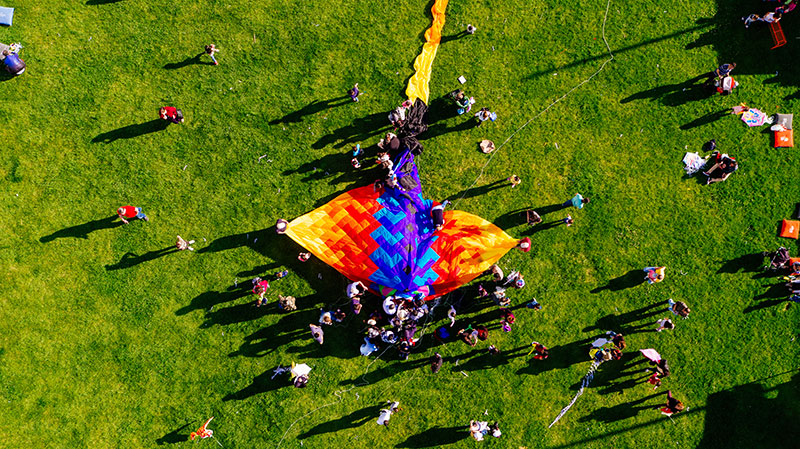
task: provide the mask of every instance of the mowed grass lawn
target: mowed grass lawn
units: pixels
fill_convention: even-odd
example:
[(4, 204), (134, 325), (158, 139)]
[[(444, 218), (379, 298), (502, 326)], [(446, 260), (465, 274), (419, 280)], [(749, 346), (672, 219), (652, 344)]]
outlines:
[[(272, 231), (275, 219), (298, 217), (346, 190), (373, 180), (370, 168), (354, 174), (347, 153), (356, 142), (370, 147), (387, 128), (386, 113), (400, 102), (430, 19), (430, 1), (162, 1), (7, 1), (17, 9), (13, 27), (0, 29), (0, 43), (21, 42), (28, 71), (18, 79), (2, 79), (0, 198), (0, 448), (95, 448), (179, 446), (207, 417), (223, 448), (474, 447), (465, 429), (470, 419), (499, 420), (504, 437), (481, 445), (514, 448), (790, 448), (798, 442), (798, 309), (783, 302), (778, 277), (762, 275), (760, 252), (786, 245), (797, 256), (797, 242), (775, 237), (779, 220), (790, 217), (798, 200), (800, 157), (794, 149), (773, 149), (766, 128), (748, 128), (735, 117), (714, 115), (743, 101), (766, 112), (798, 112), (798, 11), (782, 20), (789, 44), (773, 52), (767, 27), (756, 25), (745, 31), (738, 18), (767, 8), (758, 1), (589, 1), (450, 0), (444, 36), (453, 36), (472, 22), (477, 34), (442, 43), (432, 69), (432, 100), (458, 87), (457, 76), (466, 76), (468, 93), (500, 115), (496, 123), (470, 129), (463, 118), (435, 116), (418, 162), (427, 198), (458, 200), (455, 207), (490, 219), (515, 237), (532, 236), (534, 251), (508, 253), (500, 266), (523, 271), (528, 286), (513, 295), (516, 305), (535, 297), (545, 306), (540, 313), (518, 308), (516, 326), (507, 334), (496, 329), (500, 313), (486, 302), (474, 303), (461, 321), (494, 323), (489, 340), (506, 354), (490, 359), (484, 342), (474, 350), (459, 342), (433, 348), (430, 330), (444, 322), (445, 305), (438, 308), (419, 349), (402, 363), (392, 349), (375, 358), (358, 357), (364, 314), (327, 330), (325, 345), (316, 345), (307, 330), (320, 308), (344, 304), (345, 278), (317, 261), (297, 262), (298, 245)], [(681, 158), (711, 138), (740, 161), (740, 169), (727, 182), (710, 186), (683, 177)], [(612, 328), (629, 334), (626, 361), (603, 364), (590, 387), (557, 425), (546, 427), (572, 397), (588, 367), (588, 341)], [(642, 365), (631, 366), (637, 348), (657, 348), (673, 368), (663, 386), (688, 405), (688, 411), (668, 420), (651, 407), (664, 402), (640, 381)], [(593, 199), (582, 211), (571, 210), (576, 225), (532, 233), (512, 211), (561, 203), (577, 192)], [(700, 98), (685, 82), (723, 62), (737, 62), (738, 89), (729, 97)], [(694, 312), (672, 332), (647, 332), (667, 311), (643, 319), (636, 311), (670, 298), (687, 302)], [(248, 279), (283, 269), (293, 274), (272, 284), (269, 307), (252, 308)], [(282, 379), (270, 380), (273, 368), (295, 361), (313, 366), (309, 388), (295, 389)], [(151, 221), (121, 225), (111, 217), (124, 203), (143, 207)], [(164, 104), (181, 107), (187, 122), (159, 130), (156, 109)], [(387, 430), (374, 423), (385, 400), (399, 400), (403, 408)], [(647, 265), (667, 265), (667, 278), (658, 285), (636, 283)], [(537, 363), (525, 355), (532, 339), (551, 347), (551, 359)], [(480, 187), (515, 173), (523, 184), (480, 194)], [(483, 137), (500, 144), (527, 122), (490, 160), (476, 148)], [(274, 304), (278, 294), (297, 296), (299, 310), (284, 315)], [(195, 56), (212, 41), (221, 49), (218, 68)], [(167, 252), (177, 234), (197, 241), (194, 252)], [(444, 369), (434, 376), (425, 364), (436, 349), (446, 357)], [(359, 103), (338, 100), (355, 81), (364, 93)], [(603, 22), (614, 60), (597, 73), (609, 56), (602, 35)], [(545, 216), (546, 222), (564, 217), (562, 210)]]

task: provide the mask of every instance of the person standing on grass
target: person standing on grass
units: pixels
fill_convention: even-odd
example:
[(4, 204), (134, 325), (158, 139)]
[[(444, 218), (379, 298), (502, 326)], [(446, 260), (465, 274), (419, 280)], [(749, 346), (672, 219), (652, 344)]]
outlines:
[(387, 409), (381, 409), (380, 414), (376, 424), (384, 426), (388, 429), (389, 422), (392, 414), (400, 411), (399, 402), (397, 401), (392, 402), (388, 400), (389, 406)]
[(658, 327), (654, 330), (657, 332), (660, 332), (665, 329), (670, 330), (674, 329), (674, 324), (671, 320), (667, 318), (662, 318), (664, 319), (659, 319), (657, 322)]
[(659, 410), (665, 415), (670, 416), (673, 414), (678, 413), (685, 410), (685, 405), (680, 401), (676, 399), (671, 395), (671, 391), (669, 389), (666, 394), (667, 394), (667, 404)]
[(184, 122), (184, 118), (183, 114), (181, 110), (170, 106), (160, 107), (159, 113), (159, 117), (172, 123), (178, 124)]
[(564, 223), (569, 227), (573, 225), (574, 223), (574, 219), (570, 216), (572, 215), (566, 215), (568, 216), (561, 220)]
[(514, 174), (506, 179), (511, 183), (511, 187), (514, 188), (519, 185), (522, 181), (520, 177)]
[(478, 126), (479, 126), (486, 121), (490, 119), (493, 123), (497, 118), (497, 114), (490, 111), (489, 107), (484, 107), (475, 114), (475, 116), (478, 122)]
[(128, 224), (129, 222), (127, 219), (135, 218), (146, 221), (149, 221), (149, 219), (142, 211), (142, 207), (136, 207), (129, 205), (128, 205), (117, 208), (117, 214), (124, 224)]
[(590, 202), (590, 198), (584, 198), (580, 193), (576, 193), (574, 197), (562, 204), (563, 207), (568, 207), (572, 206), (578, 209), (582, 209), (584, 205)]
[(313, 324), (309, 324), (309, 327), (312, 333), (312, 338), (320, 344), (323, 344), (324, 338), (324, 333), (321, 327)]
[(219, 65), (218, 61), (216, 60), (215, 55), (219, 50), (220, 49), (217, 49), (213, 43), (212, 44), (206, 45), (205, 48), (205, 54), (209, 55), (209, 56), (212, 61), (214, 65)]
[(194, 249), (190, 245), (195, 243), (194, 239), (189, 241), (188, 242), (178, 235), (177, 237), (176, 248), (181, 251), (187, 250), (194, 251)]
[(198, 431), (190, 433), (190, 440), (194, 441), (198, 437), (202, 439), (213, 437), (213, 431), (207, 428), (208, 424), (213, 420), (213, 416), (207, 420), (201, 427), (196, 430)]
[(669, 298), (668, 301), (668, 311), (671, 311), (674, 315), (679, 316), (685, 319), (688, 318), (691, 311), (685, 303), (681, 301), (676, 302)]
[(358, 88), (358, 83), (355, 83), (352, 89), (348, 90), (348, 94), (354, 102), (359, 102), (358, 98), (361, 93)]
[(733, 71), (736, 66), (736, 63), (723, 63), (710, 74), (711, 77), (723, 78), (729, 75)]

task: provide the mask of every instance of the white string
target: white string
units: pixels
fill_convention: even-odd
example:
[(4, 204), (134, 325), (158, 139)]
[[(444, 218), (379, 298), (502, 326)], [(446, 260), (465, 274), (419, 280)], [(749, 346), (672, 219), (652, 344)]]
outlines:
[(485, 170), (502, 147), (511, 140), (514, 136), (525, 128), (533, 121), (537, 119), (551, 108), (575, 91), (591, 80), (602, 71), (603, 71), (607, 64), (615, 59), (606, 38), (605, 29), (611, 0), (608, 0), (602, 26), (602, 38), (610, 57), (602, 63), (600, 67), (590, 76), (573, 87), (568, 91), (532, 117), (505, 139), (501, 145), (497, 146), (481, 169), (479, 175), (475, 180), (454, 203), (454, 207), (458, 204), (483, 176)]

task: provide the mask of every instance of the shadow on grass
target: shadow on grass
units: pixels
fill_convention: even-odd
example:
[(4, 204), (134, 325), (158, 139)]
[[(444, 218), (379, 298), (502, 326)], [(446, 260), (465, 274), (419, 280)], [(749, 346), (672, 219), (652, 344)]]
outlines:
[(172, 431), (160, 438), (156, 440), (157, 445), (174, 444), (185, 442), (189, 440), (190, 436), (188, 433), (184, 434), (180, 432), (189, 427), (190, 423), (187, 423), (182, 426)]
[(301, 440), (322, 434), (335, 432), (360, 426), (368, 422), (373, 418), (377, 419), (381, 406), (377, 405), (373, 405), (362, 408), (340, 418), (319, 424), (304, 432), (298, 435), (296, 439)]
[(519, 369), (515, 374), (520, 374), (537, 375), (547, 371), (567, 368), (574, 364), (587, 361), (589, 360), (588, 355), (589, 344), (594, 339), (589, 338), (562, 345), (556, 346), (549, 348), (549, 358), (545, 360), (538, 360), (531, 358), (528, 366)]
[(479, 196), (484, 195), (492, 191), (505, 187), (510, 187), (510, 183), (505, 179), (501, 179), (489, 184), (464, 190), (448, 198), (448, 200), (453, 201), (460, 199), (470, 198)]
[(282, 375), (278, 375), (275, 379), (271, 379), (273, 372), (271, 369), (254, 378), (250, 385), (239, 391), (226, 395), (221, 399), (225, 402), (233, 400), (243, 400), (253, 396), (286, 387), (292, 387), (286, 374)]
[(650, 99), (654, 101), (658, 100), (663, 104), (667, 106), (679, 106), (692, 101), (697, 101), (709, 98), (716, 92), (703, 84), (697, 84), (697, 82), (706, 79), (706, 74), (704, 74), (680, 83), (670, 84), (660, 86), (636, 93), (621, 100), (620, 103), (624, 104), (636, 100)]
[[(666, 397), (665, 393), (654, 393), (634, 401), (624, 403), (609, 407), (602, 407), (585, 416), (582, 417), (577, 421), (582, 422), (596, 421), (606, 423), (612, 423), (618, 421), (632, 418), (639, 414), (641, 411), (650, 410), (654, 413), (658, 413), (657, 409), (666, 403)], [(659, 396), (663, 396), (665, 400), (652, 401)], [(638, 405), (649, 401), (652, 403), (645, 405)]]
[(207, 61), (203, 62), (200, 58), (206, 53), (202, 52), (194, 56), (188, 57), (182, 61), (174, 63), (167, 63), (162, 68), (171, 70), (183, 68), (190, 65), (214, 65), (213, 62)]
[(301, 122), (305, 116), (312, 115), (333, 107), (342, 106), (350, 103), (354, 103), (352, 99), (347, 95), (341, 96), (326, 100), (315, 100), (298, 110), (287, 114), (281, 118), (275, 119), (269, 122), (270, 125), (275, 125), (283, 123), (294, 123)]
[[(691, 32), (712, 27), (715, 23), (710, 19), (699, 19), (694, 26), (655, 38), (650, 39), (631, 45), (612, 50), (613, 55), (617, 55), (644, 47), (648, 45), (679, 37)], [(604, 52), (601, 54), (587, 58), (564, 65), (536, 72), (528, 76), (526, 79), (530, 80), (556, 72), (559, 72), (569, 68), (576, 67), (600, 60), (604, 60), (609, 58), (608, 53)]]
[[(655, 303), (627, 312), (619, 314), (609, 314), (598, 319), (595, 324), (584, 328), (582, 332), (603, 331), (607, 331), (611, 330), (625, 333), (624, 329), (628, 328), (627, 332), (640, 326), (632, 326), (631, 323), (652, 317), (659, 314), (664, 313), (667, 307), (667, 303)], [(644, 325), (650, 325), (652, 322), (648, 320)]]
[(645, 283), (645, 274), (643, 270), (639, 269), (633, 269), (623, 275), (611, 280), (604, 286), (598, 287), (590, 291), (591, 293), (595, 294), (604, 290), (619, 291)]
[(454, 444), (468, 437), (468, 430), (467, 426), (460, 426), (444, 427), (436, 426), (422, 432), (411, 436), (403, 442), (396, 445), (395, 448), (418, 448), (441, 447), (448, 445)]
[(42, 243), (47, 243), (59, 238), (77, 238), (88, 239), (88, 235), (95, 231), (113, 228), (121, 226), (123, 223), (119, 220), (117, 215), (113, 215), (106, 218), (96, 220), (62, 229), (46, 236), (42, 237), (38, 240)]
[(125, 126), (117, 129), (100, 134), (91, 140), (92, 143), (104, 143), (108, 144), (120, 139), (128, 139), (137, 137), (151, 133), (165, 130), (170, 125), (168, 121), (158, 118), (147, 122)]
[(768, 388), (759, 382), (749, 383), (711, 394), (706, 401), (705, 427), (702, 439), (697, 447), (701, 449), (719, 448), (738, 449), (760, 448), (781, 449), (796, 448), (800, 437), (800, 428), (797, 424), (797, 417), (800, 412), (800, 373), (793, 369), (794, 373), (787, 382)]
[(218, 304), (222, 304), (247, 296), (250, 291), (246, 288), (251, 284), (247, 283), (243, 283), (241, 288), (231, 286), (225, 291), (209, 291), (201, 294), (192, 299), (189, 304), (177, 310), (175, 314), (179, 316), (187, 314), (194, 310), (203, 310), (208, 311)]
[(731, 113), (729, 109), (725, 109), (723, 110), (714, 112), (710, 112), (700, 117), (685, 124), (680, 126), (680, 130), (687, 130), (698, 127), (710, 124), (727, 116), (731, 116)]
[(759, 272), (761, 267), (763, 267), (764, 257), (762, 253), (754, 253), (750, 254), (746, 254), (739, 256), (724, 263), (717, 272), (718, 274), (725, 273), (731, 274), (741, 272)]
[(322, 149), (329, 145), (333, 145), (338, 148), (340, 148), (348, 144), (352, 144), (363, 141), (372, 137), (380, 135), (390, 129), (390, 124), (388, 120), (388, 113), (380, 112), (361, 118), (355, 119), (352, 124), (340, 128), (320, 138), (312, 144), (312, 148), (317, 149)]
[(117, 3), (122, 1), (124, 0), (87, 0), (86, 5), (102, 5), (106, 4)]
[(160, 250), (150, 251), (140, 256), (132, 252), (125, 253), (122, 258), (118, 263), (104, 266), (107, 271), (111, 271), (129, 268), (139, 264), (153, 260), (179, 251), (175, 246), (169, 246)]

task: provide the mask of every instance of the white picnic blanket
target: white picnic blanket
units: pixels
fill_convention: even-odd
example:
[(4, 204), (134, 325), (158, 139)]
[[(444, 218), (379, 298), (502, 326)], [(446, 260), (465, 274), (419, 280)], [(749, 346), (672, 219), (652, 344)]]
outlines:
[(693, 153), (687, 152), (683, 158), (684, 168), (688, 176), (690, 176), (701, 170), (705, 166), (706, 160), (702, 157), (696, 152)]

